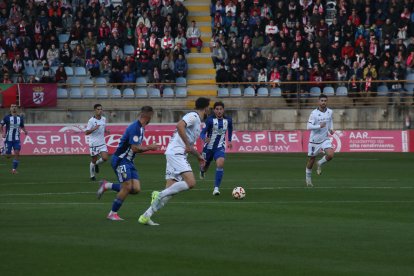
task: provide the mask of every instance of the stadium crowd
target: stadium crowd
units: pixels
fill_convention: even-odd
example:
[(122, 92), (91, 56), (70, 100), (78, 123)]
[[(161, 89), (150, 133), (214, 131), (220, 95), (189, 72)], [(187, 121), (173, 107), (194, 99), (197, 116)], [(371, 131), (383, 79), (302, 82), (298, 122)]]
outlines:
[(110, 83), (134, 83), (137, 77), (145, 77), (151, 82), (175, 82), (175, 77), (185, 77), (188, 67), (186, 59), (187, 47), (187, 19), (188, 11), (181, 0), (131, 0), (127, 1), (103, 0), (15, 0), (9, 1), (1, 0), (0, 5), (0, 78), (2, 83), (65, 82), (68, 78), (65, 68), (72, 67), (84, 67), (90, 77), (106, 77)]
[[(213, 62), (217, 70), (216, 82), (269, 82), (278, 87), (282, 81), (311, 81), (313, 86), (325, 87), (324, 81), (336, 81), (335, 86), (347, 86), (350, 95), (357, 95), (362, 91), (375, 91), (378, 82), (374, 80), (404, 80), (409, 73), (414, 72), (414, 49), (413, 45), (414, 25), (414, 0), (353, 0), (349, 1), (343, 0), (330, 1), (320, 0), (299, 0), (281, 1), (259, 0), (211, 0), (212, 34), (211, 44)], [(402, 89), (402, 82), (388, 82), (388, 89), (397, 91)], [(296, 85), (282, 83), (282, 90), (296, 91)], [(309, 91), (309, 87), (302, 85), (301, 92)]]

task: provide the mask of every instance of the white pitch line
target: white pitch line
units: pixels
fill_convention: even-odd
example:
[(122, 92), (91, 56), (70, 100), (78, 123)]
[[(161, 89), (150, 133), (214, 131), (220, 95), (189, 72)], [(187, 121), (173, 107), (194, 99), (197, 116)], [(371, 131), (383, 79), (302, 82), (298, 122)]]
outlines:
[[(336, 201), (332, 200), (322, 201), (276, 201), (250, 201), (247, 199), (243, 200), (221, 201), (201, 201), (175, 202), (171, 202), (168, 204), (179, 205), (193, 205), (212, 204), (216, 205), (225, 204), (331, 204), (336, 203), (343, 204), (347, 204), (363, 203), (361, 204), (369, 203), (373, 204), (398, 203), (414, 203), (414, 200), (376, 200), (371, 200), (366, 201), (362, 200), (340, 200)], [(47, 202), (33, 203), (11, 202), (6, 203), (0, 203), (0, 205), (71, 205), (75, 206), (88, 205), (107, 205), (107, 202), (103, 203), (79, 202)], [(143, 205), (147, 205), (147, 203), (143, 202), (134, 203), (134, 204)]]
[[(311, 187), (313, 188), (298, 186), (293, 187), (256, 187), (246, 188), (246, 190), (302, 190), (325, 189), (336, 189), (340, 190), (357, 189), (376, 189), (380, 190), (389, 189), (414, 189), (414, 186), (401, 186), (397, 187), (389, 186), (378, 187), (362, 186), (364, 187), (359, 186), (343, 187), (333, 186)], [(96, 194), (96, 192), (56, 192), (54, 193), (48, 192), (46, 193), (39, 193), (5, 194), (0, 194), (0, 197), (19, 196), (52, 196), (68, 195), (91, 194)], [(192, 191), (210, 191), (210, 188), (197, 188)], [(234, 188), (223, 188), (220, 190), (231, 190)], [(153, 190), (143, 190), (143, 192), (149, 192)]]

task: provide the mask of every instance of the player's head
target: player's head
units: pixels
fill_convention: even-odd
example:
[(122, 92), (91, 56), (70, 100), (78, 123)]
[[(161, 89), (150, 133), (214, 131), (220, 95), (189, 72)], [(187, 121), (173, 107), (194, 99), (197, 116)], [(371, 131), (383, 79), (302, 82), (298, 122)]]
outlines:
[(222, 102), (215, 102), (213, 107), (214, 113), (217, 118), (222, 118), (224, 115), (224, 103)]
[(154, 113), (154, 111), (152, 107), (150, 106), (143, 106), (140, 111), (139, 118), (140, 121), (143, 126), (148, 125), (151, 120)]
[(100, 104), (95, 104), (94, 107), (95, 115), (101, 116), (100, 115), (102, 114), (103, 110), (102, 105)]
[(324, 94), (320, 94), (319, 99), (319, 104), (320, 108), (325, 109), (327, 105), (328, 97)]
[(11, 104), (10, 108), (10, 112), (13, 114), (16, 114), (17, 112), (18, 107), (17, 106), (16, 104)]
[(210, 99), (202, 97), (199, 97), (195, 102), (195, 106), (196, 110), (203, 112), (204, 118), (204, 120), (209, 113), (209, 111)]

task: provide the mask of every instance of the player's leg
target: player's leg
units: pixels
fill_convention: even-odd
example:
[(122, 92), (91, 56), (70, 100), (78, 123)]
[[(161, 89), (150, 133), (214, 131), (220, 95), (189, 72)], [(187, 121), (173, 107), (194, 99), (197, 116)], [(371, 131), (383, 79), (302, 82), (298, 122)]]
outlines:
[(319, 176), (322, 172), (322, 166), (327, 162), (328, 162), (333, 159), (334, 155), (334, 151), (333, 148), (329, 147), (324, 149), (325, 153), (325, 154), (317, 163), (318, 167), (317, 168), (317, 173)]
[(215, 153), (214, 157), (216, 161), (216, 165), (215, 182), (214, 186), (213, 195), (220, 195), (220, 191), (219, 190), (222, 180), (224, 173), (225, 154), (224, 151), (220, 150)]
[(14, 141), (11, 148), (13, 148), (14, 153), (14, 157), (12, 163), (12, 174), (17, 174), (17, 170), (19, 163), (19, 159), (21, 146), (20, 145), (20, 141)]
[(94, 164), (95, 164), (94, 169), (95, 169), (95, 173), (99, 173), (99, 165), (107, 161), (109, 156), (108, 157), (108, 152), (107, 147), (108, 146), (104, 145), (100, 147), (99, 146), (98, 152), (100, 157), (96, 160)]
[(312, 170), (315, 160), (315, 156), (309, 156), (307, 161), (305, 174), (306, 184), (308, 187), (312, 187), (313, 186), (312, 181)]
[(96, 180), (95, 171), (95, 165), (98, 158), (97, 152), (96, 154), (92, 149), (91, 147), (91, 161), (89, 165), (90, 165), (90, 178), (93, 182), (94, 181)]
[(210, 165), (212, 160), (213, 160), (213, 155), (212, 150), (206, 149), (204, 149), (202, 153), (203, 158), (206, 160), (205, 164), (202, 168), (200, 165), (200, 179), (204, 179)]
[(120, 164), (116, 169), (118, 180), (122, 183), (120, 191), (118, 192), (114, 201), (113, 200), (112, 208), (110, 212), (107, 217), (108, 219), (113, 220), (122, 220), (117, 213), (121, 207), (124, 201), (134, 188), (138, 193), (140, 190), (140, 184), (137, 178), (137, 174), (135, 169), (132, 164)]

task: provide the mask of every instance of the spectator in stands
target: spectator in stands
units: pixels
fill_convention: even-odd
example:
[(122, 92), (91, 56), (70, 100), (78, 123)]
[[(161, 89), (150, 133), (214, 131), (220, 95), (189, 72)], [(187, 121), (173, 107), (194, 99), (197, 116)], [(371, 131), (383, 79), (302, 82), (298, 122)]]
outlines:
[[(257, 82), (257, 78), (258, 72), (253, 66), (250, 62), (247, 66), (248, 67), (244, 69), (243, 74), (243, 82), (247, 82), (251, 83), (253, 82)], [(252, 86), (252, 84), (248, 84), (248, 86)]]
[(2, 83), (4, 84), (8, 84), (12, 83), (12, 79), (11, 81), (9, 73), (5, 73), (3, 76), (3, 77)]
[(225, 64), (223, 63), (219, 63), (218, 65), (217, 63), (216, 79), (216, 83), (218, 83), (219, 87), (227, 87), (226, 83), (230, 81), (229, 74), (229, 73), (225, 68)]
[(63, 66), (71, 66), (72, 58), (73, 54), (72, 53), (72, 49), (70, 48), (68, 43), (64, 43), (63, 46), (64, 47), (60, 50), (59, 57), (60, 61), (65, 65)]
[(179, 54), (177, 59), (176, 59), (174, 68), (175, 76), (178, 77), (186, 77), (187, 75), (188, 65), (186, 60), (183, 54)]
[(214, 65), (215, 69), (218, 63), (222, 63), (227, 64), (228, 60), (228, 54), (224, 47), (222, 46), (220, 42), (216, 42), (212, 54), (212, 58)]
[(60, 64), (57, 70), (56, 69), (55, 78), (55, 82), (58, 83), (66, 83), (67, 79), (67, 75), (64, 66), (64, 64)]
[(15, 74), (22, 74), (25, 67), (20, 55), (21, 54), (16, 54), (15, 58), (12, 61), (12, 73)]
[(84, 49), (81, 44), (77, 44), (74, 49), (72, 55), (72, 62), (73, 62), (75, 66), (84, 66), (85, 62), (85, 53)]
[(122, 59), (124, 58), (124, 54), (122, 49), (121, 49), (119, 45), (115, 44), (113, 47), (112, 51), (111, 52), (111, 59), (113, 60), (118, 56)]
[(91, 77), (98, 77), (100, 74), (100, 64), (99, 60), (97, 60), (95, 55), (92, 55), (90, 59), (87, 59), (85, 67), (89, 72)]
[[(381, 66), (379, 67), (378, 74), (378, 79), (381, 80), (389, 80), (393, 77), (392, 74), (392, 69), (390, 65), (388, 60), (385, 60)], [(391, 83), (388, 84), (389, 88), (391, 88)]]
[(47, 62), (45, 62), (42, 68), (39, 72), (39, 78), (41, 83), (50, 83), (54, 81), (54, 76), (53, 72), (49, 66), (49, 63)]
[(196, 47), (198, 52), (200, 53), (201, 51), (202, 46), (201, 33), (197, 26), (196, 27), (196, 22), (193, 20), (191, 24), (191, 27), (188, 28), (186, 33), (187, 37), (187, 48), (189, 51), (192, 47)]
[(76, 20), (75, 23), (75, 24), (71, 29), (69, 41), (71, 46), (72, 47), (74, 48), (75, 46), (83, 41), (84, 33), (83, 26), (82, 28), (80, 20)]
[(237, 65), (232, 65), (230, 71), (230, 76), (229, 78), (230, 82), (233, 82), (233, 87), (238, 87), (238, 83), (242, 81), (242, 76), (239, 69)]
[(267, 45), (262, 48), (261, 53), (262, 56), (267, 57), (269, 56), (269, 52), (270, 53), (274, 56), (276, 56), (278, 54), (278, 50), (276, 46), (276, 42), (272, 40)]
[(134, 72), (129, 69), (131, 68), (127, 65), (125, 65), (121, 73), (122, 77), (122, 83), (127, 84), (135, 83), (135, 81), (136, 77)]
[(72, 14), (68, 13), (71, 11), (69, 9), (65, 9), (64, 13), (62, 17), (62, 32), (66, 33), (70, 33), (73, 23), (73, 18)]
[(86, 36), (83, 40), (83, 44), (85, 48), (85, 50), (91, 49), (92, 47), (97, 45), (97, 40), (95, 36), (94, 36), (92, 31), (88, 31)]
[(282, 83), (281, 87), (282, 91), (282, 97), (284, 97), (288, 105), (292, 104), (294, 98), (297, 98), (297, 86), (295, 82), (294, 84), (294, 79), (292, 74), (288, 74), (286, 77), (286, 80)]
[(161, 82), (166, 83), (174, 83), (175, 81), (175, 74), (173, 70), (167, 65), (169, 64), (163, 64), (162, 67), (163, 65), (161, 72)]
[[(161, 48), (164, 50), (169, 49), (173, 49), (174, 47), (174, 40), (171, 36), (169, 31), (166, 31), (162, 39), (161, 40)], [(187, 46), (188, 48), (188, 44), (187, 42)]]
[(19, 74), (16, 79), (16, 82), (14, 83), (21, 84), (26, 83), (24, 76), (21, 74)]
[(154, 67), (152, 72), (150, 73), (148, 81), (151, 85), (152, 86), (159, 89), (161, 88), (160, 82), (161, 84), (161, 73), (158, 67)]
[(46, 56), (47, 56), (48, 64), (51, 66), (56, 66), (60, 63), (59, 58), (59, 50), (60, 49), (56, 48), (55, 44), (53, 44), (52, 43), (51, 48), (48, 49)]
[(107, 55), (105, 55), (102, 59), (100, 63), (100, 70), (101, 74), (105, 75), (109, 75), (112, 70), (112, 65), (111, 61)]

